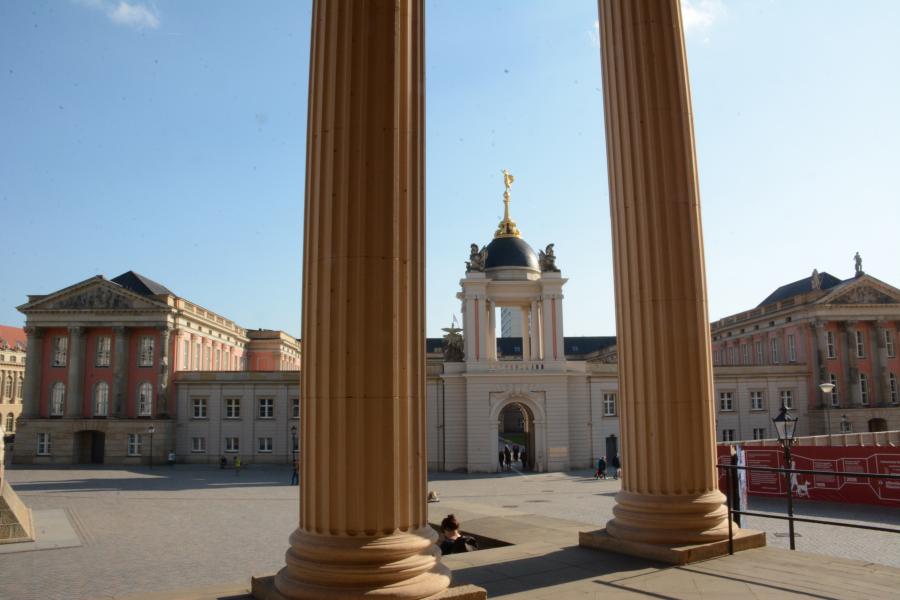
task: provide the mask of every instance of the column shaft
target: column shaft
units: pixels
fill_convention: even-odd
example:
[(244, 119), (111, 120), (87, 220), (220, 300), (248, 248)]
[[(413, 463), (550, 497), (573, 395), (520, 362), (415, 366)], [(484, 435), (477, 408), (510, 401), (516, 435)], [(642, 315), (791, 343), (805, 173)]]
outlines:
[(72, 326), (68, 330), (69, 334), (67, 363), (68, 375), (66, 390), (66, 400), (65, 417), (70, 418), (76, 418), (84, 416), (83, 405), (83, 398), (85, 355), (85, 332), (83, 327)]
[(171, 339), (169, 326), (160, 326), (160, 350), (158, 387), (157, 394), (157, 413), (160, 415), (168, 415), (168, 385), (170, 366), (170, 341)]
[(727, 537), (727, 512), (717, 488), (712, 373), (701, 220), (688, 75), (679, 0), (599, 0), (608, 166), (613, 237), (619, 366), (623, 483), (607, 533), (622, 539), (654, 543), (684, 543), (710, 541)]
[(27, 418), (36, 418), (40, 415), (41, 385), (42, 369), (44, 360), (43, 355), (43, 333), (42, 329), (32, 326), (25, 327), (27, 338), (25, 380), (24, 384), (22, 417)]
[(118, 417), (123, 417), (125, 413), (125, 406), (129, 395), (127, 390), (128, 370), (128, 328), (121, 326), (113, 327), (114, 337), (113, 362), (112, 399), (112, 405), (111, 416)]
[(310, 75), (303, 280), (303, 351), (300, 522), (275, 585), (287, 598), (354, 598), (372, 594), (397, 598), (425, 598), (449, 586), (448, 572), (439, 562), (434, 533), (427, 523), (426, 496), (424, 338), (424, 143), (423, 12), (421, 0), (372, 0), (365, 2), (314, 1)]
[(530, 333), (531, 333), (528, 307), (524, 306), (521, 309), (522, 348), (522, 357), (523, 361), (528, 361), (532, 359), (531, 352), (531, 342)]

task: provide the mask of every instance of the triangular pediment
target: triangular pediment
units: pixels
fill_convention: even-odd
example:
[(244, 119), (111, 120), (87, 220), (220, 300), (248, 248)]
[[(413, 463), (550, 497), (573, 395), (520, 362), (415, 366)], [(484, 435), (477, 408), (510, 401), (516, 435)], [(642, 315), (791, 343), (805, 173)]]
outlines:
[(164, 310), (168, 308), (165, 303), (141, 296), (101, 277), (97, 276), (51, 294), (39, 298), (20, 307), (19, 310), (26, 313), (40, 311), (75, 311), (84, 310), (88, 311), (107, 310), (125, 311), (132, 310), (144, 311), (149, 310)]
[(900, 304), (900, 290), (872, 277), (865, 275), (834, 288), (830, 293), (818, 300), (816, 304), (849, 305), (868, 305), (891, 304)]

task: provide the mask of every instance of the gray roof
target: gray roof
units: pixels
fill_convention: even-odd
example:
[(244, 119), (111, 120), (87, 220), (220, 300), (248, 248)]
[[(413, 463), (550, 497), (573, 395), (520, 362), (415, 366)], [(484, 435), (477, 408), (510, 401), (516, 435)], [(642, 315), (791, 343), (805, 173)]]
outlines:
[[(761, 302), (758, 307), (777, 302), (802, 294), (812, 291), (812, 277), (810, 276), (805, 278), (779, 287)], [(821, 283), (821, 289), (826, 290), (843, 283), (840, 279), (825, 272), (820, 273)]]
[(162, 295), (176, 295), (164, 286), (152, 280), (133, 271), (129, 271), (112, 279), (111, 281), (131, 291), (145, 296)]

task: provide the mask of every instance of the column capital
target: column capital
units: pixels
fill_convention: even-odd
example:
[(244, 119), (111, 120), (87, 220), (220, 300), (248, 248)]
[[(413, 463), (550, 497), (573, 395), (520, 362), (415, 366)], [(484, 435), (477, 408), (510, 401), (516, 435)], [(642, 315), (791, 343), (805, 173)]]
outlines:
[(113, 326), (112, 327), (112, 331), (117, 335), (122, 335), (126, 333), (128, 329), (128, 327), (124, 325), (115, 325)]
[(43, 337), (44, 333), (44, 328), (32, 325), (26, 325), (23, 329), (28, 337), (38, 338), (39, 339)]
[(77, 326), (69, 326), (68, 329), (69, 334), (73, 336), (84, 336), (86, 327), (75, 325)]

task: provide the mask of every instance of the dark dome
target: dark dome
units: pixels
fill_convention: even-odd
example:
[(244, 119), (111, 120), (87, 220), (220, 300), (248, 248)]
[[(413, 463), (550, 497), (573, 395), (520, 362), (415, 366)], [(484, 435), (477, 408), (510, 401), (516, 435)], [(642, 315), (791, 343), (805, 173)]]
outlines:
[(487, 257), (485, 263), (485, 270), (490, 269), (514, 267), (526, 268), (539, 271), (539, 264), (537, 255), (527, 242), (517, 237), (499, 237), (492, 240), (487, 247)]

